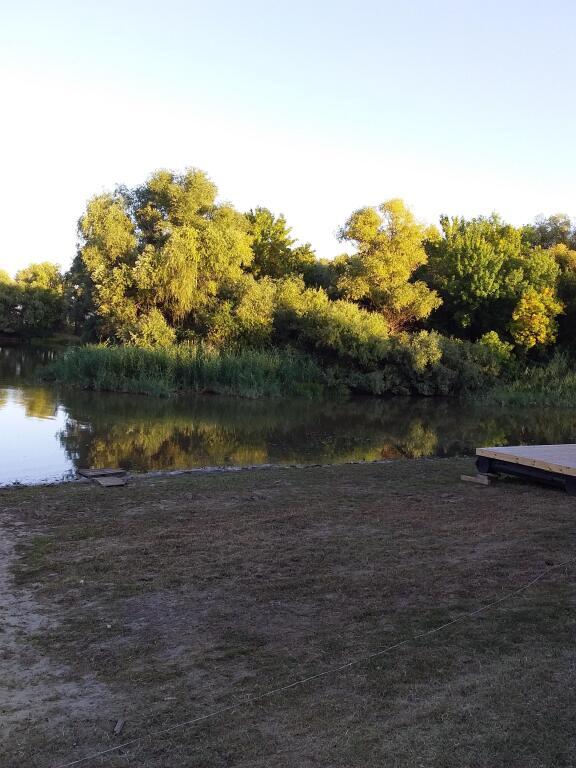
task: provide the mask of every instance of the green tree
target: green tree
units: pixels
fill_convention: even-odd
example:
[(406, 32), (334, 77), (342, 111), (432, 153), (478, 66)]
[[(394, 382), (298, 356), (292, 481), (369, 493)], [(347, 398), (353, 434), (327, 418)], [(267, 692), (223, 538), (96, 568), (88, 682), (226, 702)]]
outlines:
[(424, 244), (426, 230), (417, 221), (401, 200), (393, 199), (382, 204), (377, 208), (363, 208), (353, 213), (340, 232), (341, 240), (352, 242), (356, 247), (356, 253), (347, 258), (343, 265), (343, 273), (338, 281), (338, 288), (344, 298), (358, 302), (366, 308), (381, 313), (394, 333), (418, 321), (426, 319), (441, 303), (439, 296), (422, 281), (414, 279), (414, 272), (428, 262)]
[(512, 312), (521, 295), (530, 287), (538, 290), (555, 289), (559, 273), (557, 261), (544, 249), (527, 246), (523, 243), (521, 230), (504, 223), (495, 213), (489, 218), (481, 217), (471, 220), (441, 216), (442, 237), (428, 243), (430, 258), (426, 273), (427, 280), (439, 291), (443, 301), (442, 309), (433, 319), (434, 324), (442, 330), (469, 338), (476, 338), (491, 330), (506, 334)]
[(64, 279), (64, 296), (66, 320), (76, 334), (81, 335), (85, 341), (93, 341), (98, 338), (98, 329), (99, 321), (94, 300), (94, 285), (89, 273), (80, 253), (77, 253)]
[(527, 349), (542, 345), (549, 345), (556, 340), (557, 327), (556, 316), (562, 312), (563, 306), (554, 295), (551, 289), (547, 288), (540, 291), (530, 287), (522, 295), (512, 315), (511, 330), (512, 336), (516, 344)]
[(60, 328), (64, 318), (64, 280), (58, 266), (50, 262), (32, 263), (16, 273), (13, 292), (16, 303), (13, 313), (17, 318), (17, 332), (24, 336), (40, 336), (52, 333)]
[(103, 321), (103, 332), (123, 341), (150, 344), (163, 344), (175, 337), (171, 329), (184, 329), (193, 325), (195, 316), (216, 298), (222, 285), (240, 279), (252, 260), (251, 239), (247, 219), (227, 204), (216, 204), (216, 187), (203, 172), (193, 169), (181, 175), (159, 170), (143, 185), (134, 189), (118, 188), (114, 194), (101, 195), (91, 200), (79, 224), (82, 241), (81, 256), (94, 287), (94, 304)]
[(576, 251), (568, 247), (568, 245), (561, 243), (550, 247), (547, 251), (548, 255), (554, 258), (560, 269), (562, 274), (565, 274), (576, 271)]
[(341, 297), (338, 288), (338, 282), (345, 270), (348, 258), (347, 254), (330, 259), (326, 258), (318, 258), (303, 270), (302, 275), (304, 279), (306, 286), (312, 288), (321, 288), (327, 292), (330, 297), (335, 298)]
[(245, 274), (240, 278), (222, 287), (217, 297), (198, 314), (195, 327), (196, 336), (207, 340), (216, 347), (231, 344), (243, 346), (261, 346), (269, 344), (272, 340), (274, 328), (274, 315), (276, 304), (276, 282), (267, 277), (256, 280), (252, 274)]
[(40, 289), (52, 292), (62, 296), (64, 282), (59, 266), (50, 262), (42, 262), (40, 263), (33, 263), (17, 272), (15, 279), (17, 283), (27, 288)]
[(315, 255), (309, 243), (297, 247), (295, 239), (291, 237), (291, 229), (287, 224), (283, 215), (275, 216), (267, 208), (259, 207), (250, 211), (246, 214), (253, 239), (252, 244), (253, 259), (251, 267), (252, 273), (257, 277), (270, 277), (276, 279), (294, 275), (302, 275), (312, 268), (315, 262)]
[(549, 248), (555, 245), (562, 244), (567, 246), (576, 245), (576, 232), (569, 216), (562, 213), (558, 213), (547, 217), (541, 216), (537, 218), (533, 224), (524, 227), (523, 232), (524, 239), (530, 244), (534, 246), (539, 246), (543, 248)]
[(133, 272), (137, 257), (137, 240), (134, 223), (130, 218), (127, 199), (118, 190), (114, 195), (106, 194), (98, 196), (89, 201), (86, 212), (80, 221), (79, 228), (83, 243), (80, 252), (83, 263), (93, 287), (93, 300), (102, 323), (102, 333), (128, 342), (137, 329), (138, 309)]
[(4, 335), (12, 335), (18, 333), (20, 326), (20, 317), (19, 310), (21, 298), (21, 291), (15, 283), (8, 278), (8, 280), (0, 280), (0, 333)]
[(560, 271), (560, 275), (558, 283), (558, 296), (564, 307), (564, 313), (558, 318), (558, 343), (573, 349), (576, 347), (576, 335), (574, 331), (576, 327), (576, 250), (571, 249), (563, 242), (547, 249), (547, 253), (555, 259)]
[(301, 278), (291, 278), (278, 282), (275, 315), (275, 338), (278, 342), (294, 344), (315, 352), (329, 361), (338, 361), (370, 367), (383, 358), (388, 348), (387, 343), (389, 331), (387, 322), (380, 314), (367, 311), (353, 303), (342, 300), (331, 301), (323, 289), (306, 288)]

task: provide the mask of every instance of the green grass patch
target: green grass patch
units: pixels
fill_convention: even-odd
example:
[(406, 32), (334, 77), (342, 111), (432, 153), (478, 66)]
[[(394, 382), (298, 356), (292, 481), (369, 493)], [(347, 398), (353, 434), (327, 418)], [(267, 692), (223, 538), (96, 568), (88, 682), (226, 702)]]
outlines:
[(54, 544), (52, 537), (42, 535), (33, 537), (27, 547), (26, 556), (22, 565), (26, 569), (30, 571), (42, 569), (46, 557), (50, 554)]
[(52, 557), (56, 541), (52, 535), (39, 535), (31, 537), (25, 548), (20, 547), (20, 557), (14, 569), (15, 582), (20, 585), (28, 584), (32, 584), (42, 579), (49, 570), (55, 572), (62, 569), (62, 564), (54, 565), (52, 561)]

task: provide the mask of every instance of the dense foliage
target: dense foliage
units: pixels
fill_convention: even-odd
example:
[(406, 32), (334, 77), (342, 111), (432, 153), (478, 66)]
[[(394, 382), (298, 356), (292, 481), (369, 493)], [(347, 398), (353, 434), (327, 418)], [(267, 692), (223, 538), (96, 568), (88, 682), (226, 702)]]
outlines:
[(64, 279), (57, 266), (48, 262), (44, 262), (31, 265), (17, 273), (14, 280), (4, 272), (0, 270), (0, 334), (27, 338), (46, 335), (61, 327), (65, 312)]
[[(123, 188), (91, 198), (79, 223), (80, 250), (65, 276), (51, 263), (34, 264), (14, 276), (0, 274), (0, 333), (21, 337), (68, 331), (87, 341), (165, 351), (142, 359), (145, 368), (151, 360), (180, 361), (174, 370), (225, 359), (252, 369), (247, 357), (254, 352), (273, 380), (270, 365), (305, 360), (311, 385), (345, 387), (364, 392), (442, 394), (478, 389), (521, 364), (542, 363), (558, 346), (569, 353), (574, 343), (573, 324), (576, 319), (576, 233), (569, 217), (558, 214), (518, 229), (493, 216), (470, 219), (441, 217), (439, 228), (422, 226), (400, 199), (354, 211), (340, 230), (340, 238), (352, 250), (333, 260), (318, 259), (309, 244), (297, 244), (284, 218), (260, 206), (244, 214), (217, 199), (217, 188), (202, 171), (191, 169), (180, 175), (165, 170), (154, 173), (141, 187)], [(162, 375), (160, 389), (185, 389), (188, 372), (183, 376)], [(134, 366), (129, 352), (112, 354), (110, 366)], [(107, 383), (103, 351), (93, 352), (103, 369), (92, 381), (93, 385)], [(128, 387), (128, 373), (117, 368), (117, 388)], [(270, 384), (270, 391), (288, 390), (286, 375), (278, 374), (284, 385)], [(76, 361), (85, 374), (87, 357)], [(298, 389), (302, 381), (299, 372), (292, 381)], [(205, 385), (216, 386), (212, 371)], [(205, 386), (199, 378), (192, 388)]]

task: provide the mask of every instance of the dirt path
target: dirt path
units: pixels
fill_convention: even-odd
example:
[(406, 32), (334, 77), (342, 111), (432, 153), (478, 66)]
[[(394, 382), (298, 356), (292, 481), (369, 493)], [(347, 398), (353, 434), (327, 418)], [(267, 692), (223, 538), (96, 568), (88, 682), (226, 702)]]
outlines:
[[(31, 590), (16, 586), (12, 571), (18, 559), (17, 545), (21, 540), (30, 539), (30, 532), (18, 532), (21, 525), (14, 521), (0, 523), (0, 748), (10, 740), (12, 753), (15, 740), (28, 753), (29, 740), (33, 740), (36, 727), (49, 723), (51, 728), (69, 727), (71, 718), (89, 720), (104, 707), (117, 709), (117, 703), (112, 708), (112, 697), (107, 686), (98, 682), (90, 675), (79, 677), (73, 674), (70, 668), (60, 664), (34, 646), (34, 637), (58, 629), (57, 611), (49, 612), (34, 599)], [(37, 760), (31, 765), (46, 765), (40, 750)], [(7, 758), (16, 765), (19, 759), (17, 753)], [(3, 763), (3, 768), (9, 768), (10, 763)], [(14, 740), (15, 733), (21, 734)]]

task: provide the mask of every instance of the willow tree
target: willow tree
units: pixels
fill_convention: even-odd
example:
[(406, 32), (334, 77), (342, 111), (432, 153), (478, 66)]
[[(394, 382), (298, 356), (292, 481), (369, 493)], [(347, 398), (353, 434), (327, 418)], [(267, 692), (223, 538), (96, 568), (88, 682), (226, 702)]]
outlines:
[(92, 282), (95, 307), (104, 324), (104, 332), (123, 341), (151, 344), (169, 343), (175, 339), (177, 329), (187, 326), (194, 315), (215, 299), (222, 284), (238, 279), (252, 260), (251, 239), (246, 218), (227, 204), (216, 204), (217, 188), (203, 172), (192, 169), (180, 175), (164, 170), (156, 172), (145, 184), (134, 189), (118, 188), (114, 193), (97, 196), (88, 203), (86, 212), (80, 221), (81, 257)]
[(250, 211), (246, 214), (253, 237), (252, 249), (254, 257), (251, 268), (252, 273), (258, 278), (263, 277), (270, 277), (275, 279), (304, 274), (315, 265), (315, 255), (310, 244), (296, 245), (297, 241), (291, 236), (291, 229), (288, 225), (283, 215), (275, 216), (268, 208), (259, 207)]
[(19, 293), (17, 311), (19, 318), (19, 333), (25, 336), (40, 336), (49, 334), (59, 329), (64, 319), (64, 279), (57, 264), (49, 262), (40, 262), (31, 264), (16, 273), (14, 286)]
[(382, 204), (377, 208), (366, 207), (354, 212), (340, 232), (340, 239), (354, 243), (357, 251), (342, 261), (342, 273), (338, 281), (338, 289), (344, 298), (358, 302), (366, 308), (382, 313), (392, 331), (398, 331), (416, 322), (426, 319), (441, 303), (438, 294), (422, 281), (414, 278), (414, 272), (428, 261), (424, 245), (426, 231), (400, 199), (393, 199)]
[(18, 271), (15, 276), (15, 282), (27, 288), (51, 291), (59, 295), (63, 294), (64, 279), (57, 264), (50, 262), (40, 262), (38, 263), (32, 263), (26, 267)]

